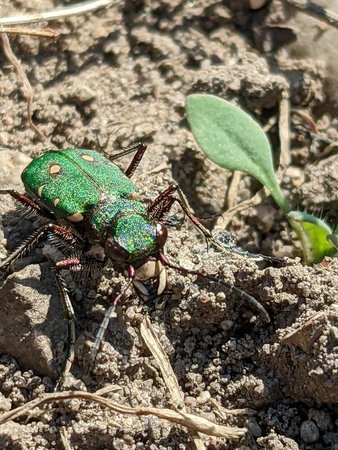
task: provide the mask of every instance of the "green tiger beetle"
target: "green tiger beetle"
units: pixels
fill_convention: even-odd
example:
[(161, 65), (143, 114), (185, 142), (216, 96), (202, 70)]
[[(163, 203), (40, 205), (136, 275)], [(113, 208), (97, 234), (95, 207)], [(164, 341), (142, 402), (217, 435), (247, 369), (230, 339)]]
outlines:
[[(216, 239), (191, 210), (182, 192), (174, 183), (161, 193), (148, 206), (140, 200), (138, 188), (131, 179), (147, 148), (143, 142), (139, 142), (108, 159), (96, 151), (84, 149), (67, 149), (47, 151), (35, 159), (26, 167), (21, 176), (28, 195), (9, 189), (0, 190), (0, 194), (8, 194), (23, 205), (27, 215), (34, 214), (43, 220), (42, 225), (27, 238), (0, 266), (0, 271), (6, 274), (10, 273), (12, 265), (31, 250), (41, 239), (49, 239), (52, 244), (61, 247), (67, 257), (60, 261), (52, 263), (52, 268), (61, 299), (66, 313), (68, 326), (68, 346), (66, 363), (61, 377), (62, 381), (70, 370), (74, 357), (75, 333), (75, 318), (67, 287), (60, 271), (66, 269), (75, 271), (82, 270), (90, 271), (102, 267), (110, 261), (116, 270), (125, 274), (128, 281), (113, 300), (102, 321), (91, 351), (91, 364), (94, 361), (111, 318), (115, 313), (116, 306), (132, 284), (142, 299), (152, 299), (160, 296), (164, 293), (167, 283), (166, 266), (185, 274), (191, 274), (204, 278), (238, 294), (260, 312), (266, 321), (270, 320), (266, 310), (255, 298), (238, 288), (227, 284), (218, 278), (200, 271), (187, 269), (171, 262), (162, 252), (167, 239), (167, 229), (165, 225), (165, 219), (174, 203), (179, 204), (185, 214), (210, 243), (223, 250), (227, 246), (235, 251), (239, 251), (234, 243), (226, 244)], [(126, 170), (122, 172), (113, 161), (122, 156), (133, 152), (134, 156)], [(243, 253), (249, 256), (261, 257), (278, 266), (283, 264), (283, 259)], [(103, 257), (98, 257), (97, 248), (101, 249)]]

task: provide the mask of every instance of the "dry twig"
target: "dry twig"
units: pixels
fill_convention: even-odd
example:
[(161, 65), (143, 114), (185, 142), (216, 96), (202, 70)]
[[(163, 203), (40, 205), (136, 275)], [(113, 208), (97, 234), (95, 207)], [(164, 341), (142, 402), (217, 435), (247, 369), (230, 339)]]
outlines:
[(232, 179), (228, 190), (227, 201), (227, 205), (228, 209), (230, 209), (236, 206), (236, 199), (240, 182), (244, 175), (244, 173), (240, 171), (234, 171)]
[(338, 148), (338, 141), (334, 141), (327, 145), (323, 150), (317, 160), (319, 161), (319, 160), (323, 159), (323, 158), (328, 156), (332, 153), (334, 149)]
[[(184, 397), (168, 357), (164, 351), (161, 344), (158, 339), (156, 334), (148, 317), (146, 316), (140, 326), (140, 331), (143, 339), (159, 366), (166, 385), (167, 386), (175, 405), (182, 411), (186, 411), (184, 403)], [(194, 443), (197, 450), (204, 450), (205, 448), (204, 444), (198, 433), (195, 429), (188, 428)]]
[(67, 431), (66, 427), (62, 426), (60, 429), (59, 434), (60, 432), (60, 437), (62, 444), (64, 448), (64, 450), (72, 450), (72, 449), (69, 442)]
[(180, 409), (184, 407), (184, 397), (178, 382), (175, 374), (172, 368), (168, 357), (164, 351), (162, 346), (157, 337), (157, 336), (149, 319), (146, 315), (143, 321), (140, 326), (140, 332), (143, 339), (154, 358), (159, 366), (166, 385), (167, 386), (174, 404), (177, 409)]
[(215, 411), (214, 409), (215, 414), (216, 414), (224, 420), (229, 416), (240, 415), (252, 415), (256, 414), (256, 411), (252, 409), (248, 408), (228, 409), (221, 406), (219, 402), (216, 399), (212, 398), (210, 400), (210, 404), (214, 405)]
[(316, 125), (314, 121), (311, 116), (304, 111), (297, 109), (293, 109), (291, 110), (292, 114), (298, 115), (306, 124), (312, 133), (318, 134), (318, 130)]
[[(321, 135), (317, 128), (316, 124), (310, 115), (303, 111), (294, 109), (291, 113), (298, 115), (302, 119), (304, 123), (301, 127), (301, 131), (303, 128), (311, 140), (311, 145), (310, 149), (315, 153), (314, 148), (317, 152), (315, 163), (317, 163), (324, 158), (328, 156), (332, 153), (334, 149), (338, 148), (338, 141), (334, 141), (326, 136)], [(318, 143), (327, 144), (319, 153), (317, 147)]]
[(291, 161), (290, 152), (290, 107), (289, 94), (287, 90), (283, 90), (279, 106), (279, 134), (281, 151), (280, 156), (280, 168), (279, 172), (282, 172), (289, 167)]
[(61, 33), (57, 31), (50, 28), (36, 29), (32, 29), (25, 27), (1, 27), (0, 29), (2, 33), (18, 35), (25, 35), (34, 37), (38, 37), (53, 38), (55, 39), (59, 37)]
[(37, 407), (41, 408), (43, 405), (58, 402), (63, 402), (69, 400), (76, 399), (96, 402), (116, 413), (141, 416), (154, 415), (160, 419), (167, 420), (171, 422), (208, 435), (238, 440), (245, 435), (246, 429), (221, 425), (216, 424), (204, 418), (188, 413), (181, 411), (174, 411), (170, 409), (161, 408), (143, 407), (134, 408), (123, 405), (92, 393), (81, 391), (71, 391), (67, 392), (46, 394), (25, 404), (5, 413), (0, 416), (0, 424), (4, 423), (10, 420), (14, 420), (29, 413), (32, 409)]
[(270, 195), (266, 188), (262, 188), (250, 199), (244, 201), (229, 209), (219, 217), (215, 225), (215, 228), (219, 228), (226, 229), (235, 214), (250, 207), (255, 206), (261, 203), (266, 196)]
[(89, 1), (83, 1), (70, 6), (68, 6), (61, 8), (57, 8), (52, 10), (39, 13), (30, 14), (26, 15), (20, 15), (9, 17), (0, 18), (0, 26), (10, 26), (49, 21), (61, 19), (72, 16), (84, 14), (99, 9), (106, 7), (119, 2), (116, 0), (91, 0)]
[(29, 124), (35, 133), (40, 139), (42, 141), (47, 141), (45, 136), (32, 121), (33, 94), (33, 89), (29, 82), (24, 70), (19, 60), (12, 51), (8, 37), (6, 33), (0, 33), (0, 36), (4, 53), (9, 62), (13, 65), (17, 72), (18, 76), (21, 81), (23, 85), (23, 89), (25, 93), (27, 101), (27, 112)]

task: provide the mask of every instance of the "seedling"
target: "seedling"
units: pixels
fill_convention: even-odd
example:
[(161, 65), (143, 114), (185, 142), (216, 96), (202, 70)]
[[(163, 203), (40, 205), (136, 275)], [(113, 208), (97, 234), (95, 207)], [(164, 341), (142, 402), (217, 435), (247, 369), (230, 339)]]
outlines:
[(267, 188), (278, 205), (283, 211), (302, 244), (304, 262), (308, 264), (320, 262), (326, 256), (333, 256), (338, 252), (334, 242), (337, 242), (336, 234), (325, 222), (311, 215), (297, 211), (293, 211), (287, 199), (281, 189), (275, 175), (270, 144), (265, 134), (257, 122), (249, 115), (240, 108), (218, 97), (206, 94), (195, 94), (188, 96), (186, 105), (188, 120), (197, 143), (208, 158), (221, 167), (244, 172), (256, 178), (261, 184)]

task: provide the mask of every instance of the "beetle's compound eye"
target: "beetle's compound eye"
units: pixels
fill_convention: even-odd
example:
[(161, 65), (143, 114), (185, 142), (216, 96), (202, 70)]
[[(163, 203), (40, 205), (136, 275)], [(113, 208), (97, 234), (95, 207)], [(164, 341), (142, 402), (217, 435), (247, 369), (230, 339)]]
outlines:
[(159, 247), (163, 247), (166, 242), (167, 238), (167, 228), (162, 224), (158, 223), (156, 226), (156, 240)]
[(123, 262), (128, 260), (129, 256), (129, 253), (122, 247), (112, 239), (111, 238), (107, 240), (105, 244), (105, 250), (108, 257), (115, 261)]

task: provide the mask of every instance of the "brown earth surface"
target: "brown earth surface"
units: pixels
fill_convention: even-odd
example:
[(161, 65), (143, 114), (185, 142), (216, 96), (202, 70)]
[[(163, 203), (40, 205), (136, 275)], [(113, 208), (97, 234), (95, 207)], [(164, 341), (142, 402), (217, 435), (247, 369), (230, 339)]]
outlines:
[[(295, 208), (318, 213), (333, 224), (338, 222), (338, 163), (337, 148), (325, 155), (326, 142), (338, 139), (337, 28), (290, 6), (286, 1), (273, 1), (254, 12), (239, 1), (138, 1), (120, 1), (107, 8), (85, 15), (50, 22), (48, 26), (62, 33), (57, 41), (25, 36), (10, 37), (10, 43), (34, 90), (33, 121), (48, 139), (43, 143), (28, 125), (25, 95), (15, 70), (1, 52), (1, 74), (0, 187), (23, 190), (19, 175), (30, 160), (48, 148), (98, 148), (111, 154), (142, 138), (149, 148), (133, 178), (147, 203), (173, 182), (179, 184), (195, 212), (211, 230), (219, 217), (228, 207), (228, 191), (233, 175), (207, 161), (195, 143), (186, 121), (185, 100), (189, 93), (205, 92), (219, 95), (246, 108), (264, 126), (270, 122), (269, 133), (278, 162), (280, 150), (278, 119), (281, 98), (288, 92), (291, 108), (313, 119), (318, 137), (310, 136), (303, 116), (291, 114), (291, 161), (282, 173), (281, 186)], [(94, 367), (88, 374), (89, 350), (110, 300), (125, 282), (125, 277), (106, 267), (100, 279), (72, 284), (72, 296), (76, 317), (75, 361), (63, 389), (93, 392), (106, 387), (106, 397), (129, 407), (177, 408), (158, 364), (140, 334), (140, 322), (148, 315), (178, 380), (186, 411), (219, 424), (247, 428), (248, 432), (239, 440), (200, 435), (200, 448), (250, 450), (310, 449), (338, 450), (338, 263), (333, 257), (309, 268), (300, 262), (300, 247), (285, 218), (270, 197), (255, 206), (235, 214), (228, 227), (248, 251), (288, 257), (288, 265), (280, 268), (261, 268), (253, 259), (207, 248), (205, 241), (188, 220), (170, 230), (166, 253), (176, 263), (216, 275), (254, 296), (268, 311), (272, 320), (268, 324), (236, 294), (214, 284), (169, 270), (165, 308), (159, 309), (154, 303), (143, 303), (131, 289), (110, 324)], [(0, 415), (52, 390), (64, 364), (67, 325), (46, 254), (51, 249), (41, 244), (18, 264), (15, 272), (4, 281), (0, 293)], [(150, 415), (140, 417), (112, 412), (94, 402), (76, 399), (35, 410), (0, 425), (0, 449), (196, 449), (191, 435), (186, 428)], [(39, 225), (31, 219), (22, 218), (14, 201), (6, 195), (1, 196), (0, 257), (4, 258)], [(6, 1), (0, 3), (1, 16), (43, 11), (77, 2), (52, 0)], [(258, 183), (244, 175), (239, 184), (234, 203), (251, 198), (259, 189)], [(225, 409), (251, 408), (245, 414), (225, 414)], [(335, 1), (317, 2), (338, 12)], [(122, 157), (118, 164), (126, 168), (130, 157)], [(182, 217), (178, 207), (172, 211)]]

